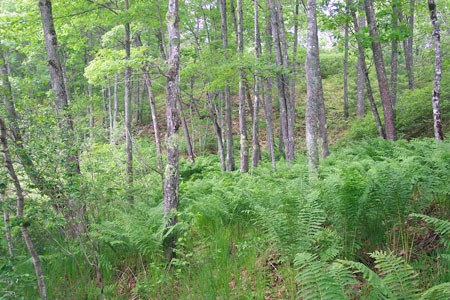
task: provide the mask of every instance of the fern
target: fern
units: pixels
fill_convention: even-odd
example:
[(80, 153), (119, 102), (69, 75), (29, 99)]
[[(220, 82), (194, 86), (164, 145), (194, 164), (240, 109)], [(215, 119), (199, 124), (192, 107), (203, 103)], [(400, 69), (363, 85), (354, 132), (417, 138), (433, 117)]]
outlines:
[(371, 257), (375, 259), (376, 268), (380, 270), (380, 274), (385, 284), (389, 286), (396, 299), (417, 299), (419, 291), (417, 287), (417, 275), (411, 266), (405, 263), (401, 257), (397, 257), (391, 254), (388, 254), (382, 251), (377, 251), (371, 254)]
[(450, 282), (446, 282), (448, 283), (443, 283), (432, 287), (423, 293), (420, 299), (421, 300), (446, 300), (450, 299)]
[(442, 220), (434, 217), (421, 214), (412, 214), (409, 216), (421, 218), (422, 219), (428, 223), (433, 225), (434, 227), (436, 232), (441, 236), (441, 240), (446, 248), (450, 248), (450, 222), (446, 220)]
[[(337, 300), (342, 299), (348, 299), (343, 291), (341, 283), (345, 285), (348, 274), (340, 277), (344, 280), (344, 284), (338, 280), (332, 275), (336, 275), (336, 269), (332, 273), (328, 264), (316, 260), (318, 256), (304, 252), (296, 255), (295, 262), (295, 266), (300, 270), (296, 277), (299, 287), (298, 297), (301, 299), (333, 299)], [(342, 268), (338, 274), (344, 274)]]

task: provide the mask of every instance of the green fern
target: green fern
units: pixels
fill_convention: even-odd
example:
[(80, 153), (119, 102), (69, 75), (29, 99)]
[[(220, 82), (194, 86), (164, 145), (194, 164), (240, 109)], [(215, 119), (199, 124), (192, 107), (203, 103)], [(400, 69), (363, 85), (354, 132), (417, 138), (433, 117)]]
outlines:
[(450, 282), (446, 282), (448, 283), (443, 283), (432, 287), (423, 293), (420, 299), (421, 300), (446, 300), (450, 299)]
[(446, 248), (450, 248), (450, 222), (446, 220), (442, 220), (434, 217), (421, 214), (412, 214), (409, 216), (421, 218), (422, 219), (428, 223), (433, 225), (434, 227), (436, 232), (441, 236), (441, 240)]
[[(330, 271), (330, 266), (326, 263), (317, 260), (317, 256), (316, 255), (303, 252), (296, 255), (295, 262), (295, 266), (300, 270), (296, 277), (299, 286), (298, 297), (301, 299), (333, 299), (337, 300), (344, 299), (348, 299), (342, 287), (346, 285), (346, 283), (351, 282), (348, 275), (345, 273), (344, 269)], [(344, 281), (337, 280), (336, 278), (339, 273), (339, 278)]]
[(370, 255), (375, 259), (376, 267), (379, 271), (384, 283), (389, 286), (396, 299), (417, 299), (419, 292), (417, 279), (417, 275), (411, 266), (405, 263), (404, 259), (382, 251), (376, 251)]

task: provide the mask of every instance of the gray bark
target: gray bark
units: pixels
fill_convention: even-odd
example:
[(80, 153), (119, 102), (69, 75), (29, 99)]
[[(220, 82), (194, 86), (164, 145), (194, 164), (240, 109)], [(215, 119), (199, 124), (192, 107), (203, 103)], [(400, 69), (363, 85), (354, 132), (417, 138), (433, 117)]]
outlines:
[(435, 138), (439, 140), (443, 140), (442, 123), (441, 115), (440, 110), (440, 98), (442, 70), (442, 56), (440, 44), (440, 36), (439, 25), (437, 17), (436, 8), (436, 4), (434, 0), (428, 0), (428, 6), (430, 14), (430, 19), (433, 27), (433, 31), (432, 35), (435, 49), (435, 72), (434, 85), (432, 95), (432, 102), (434, 125), (434, 132)]
[[(260, 95), (260, 78), (257, 72), (255, 72), (254, 77), (254, 109), (253, 113), (252, 134), (252, 174), (255, 167), (257, 167), (260, 154), (260, 147), (258, 137), (258, 127), (259, 117)], [(261, 49), (261, 43), (260, 38), (259, 25), (258, 0), (254, 0), (254, 29), (255, 49), (254, 51), (255, 55), (255, 59), (258, 60), (260, 55)]]
[[(225, 86), (225, 91), (224, 95), (225, 99), (225, 113), (226, 135), (226, 171), (233, 171), (235, 168), (233, 153), (233, 142), (232, 119), (232, 105), (230, 95), (230, 89), (228, 83)], [(223, 48), (227, 57), (228, 42), (226, 4), (226, 0), (219, 0), (219, 4), (221, 16), (221, 32)], [(230, 4), (231, 3), (235, 0), (231, 0)]]
[(382, 54), (382, 50), (378, 35), (373, 4), (373, 0), (364, 0), (366, 14), (367, 20), (369, 27), (369, 31), (372, 38), (372, 48), (376, 70), (378, 81), (381, 99), (383, 107), (384, 121), (387, 139), (396, 141), (395, 119), (394, 111), (390, 97), (390, 91), (387, 79), (384, 62)]
[(410, 5), (409, 14), (407, 18), (409, 30), (410, 30), (408, 39), (404, 40), (403, 43), (405, 58), (406, 67), (408, 76), (408, 85), (409, 89), (414, 90), (415, 86), (414, 75), (413, 46), (414, 28), (414, 16), (415, 4), (415, 0), (410, 0)]
[[(243, 173), (248, 172), (249, 168), (249, 144), (247, 134), (247, 126), (245, 116), (245, 78), (244, 70), (240, 69), (239, 90), (239, 120), (240, 142), (240, 171)], [(238, 20), (238, 52), (243, 53), (244, 48), (243, 45), (243, 15), (242, 0), (237, 0)]]
[[(167, 226), (172, 226), (177, 223), (177, 219), (176, 215), (172, 215), (173, 211), (176, 211), (178, 207), (179, 173), (179, 141), (178, 132), (180, 121), (176, 105), (179, 96), (178, 77), (180, 66), (180, 33), (178, 28), (179, 24), (179, 5), (178, 0), (169, 0), (168, 9), (166, 16), (166, 20), (167, 26), (169, 47), (168, 58), (168, 64), (166, 76), (166, 111), (167, 129), (166, 133), (167, 141), (167, 150), (166, 154), (167, 158), (165, 174), (164, 197), (164, 213), (168, 220)], [(170, 260), (173, 256), (173, 249), (175, 240), (171, 239), (166, 249), (166, 258)]]
[(293, 114), (293, 122), (295, 125), (296, 117), (296, 77), (297, 73), (296, 72), (297, 63), (296, 59), (298, 44), (298, 24), (299, 4), (299, 0), (296, 0), (295, 4), (294, 13), (294, 39), (293, 48), (292, 69), (291, 91), (290, 97), (291, 95), (291, 102)]
[(348, 30), (349, 30), (348, 26), (348, 22), (346, 22), (344, 30), (344, 58), (344, 117), (347, 118), (349, 117), (348, 104)]
[[(364, 90), (365, 74), (362, 66), (364, 58), (363, 53), (359, 52), (358, 53), (357, 75), (357, 115), (362, 117), (365, 113), (365, 94)], [(365, 26), (365, 20), (364, 15), (360, 15), (358, 19), (359, 24), (359, 28), (361, 28)]]
[[(127, 65), (125, 69), (125, 74), (124, 78), (125, 82), (124, 105), (125, 109), (125, 120), (124, 120), (126, 140), (126, 180), (128, 197), (128, 201), (133, 204), (134, 198), (132, 194), (133, 178), (133, 167), (132, 132), (132, 128), (131, 121), (132, 123), (131, 106), (131, 91), (132, 87), (131, 78), (131, 67), (128, 65), (131, 54), (130, 23), (127, 23), (124, 25), (125, 29), (125, 44), (124, 44), (126, 55)], [(127, 11), (129, 7), (128, 0), (125, 0), (125, 8)]]
[[(16, 215), (18, 219), (23, 219), (24, 199), (23, 191), (19, 180), (16, 173), (12, 162), (10, 153), (8, 148), (6, 126), (2, 118), (0, 118), (0, 129), (1, 133), (0, 137), (3, 151), (5, 165), (8, 171), (10, 177), (14, 185), (16, 193), (17, 199), (17, 213)], [(23, 221), (20, 226), (21, 232), (26, 244), (28, 251), (31, 255), (37, 281), (40, 296), (42, 300), (47, 300), (46, 286), (39, 256), (36, 251), (34, 245), (32, 241), (27, 227), (23, 225)]]
[(310, 180), (318, 176), (319, 161), (318, 144), (317, 140), (318, 130), (319, 108), (319, 104), (321, 81), (318, 41), (317, 23), (316, 14), (316, 0), (307, 0), (307, 49), (305, 71), (306, 69), (307, 93), (306, 120), (306, 136), (307, 154), (309, 169), (309, 174)]
[[(238, 28), (236, 16), (234, 2), (236, 0), (230, 0), (230, 9), (233, 25), (233, 26), (235, 33), (236, 41), (236, 45), (238, 45)], [(222, 0), (224, 1), (225, 4), (226, 2), (226, 0)]]
[(183, 112), (183, 108), (182, 103), (180, 97), (178, 97), (178, 101), (179, 107), (178, 107), (180, 119), (184, 134), (185, 138), (186, 145), (188, 157), (192, 164), (195, 162), (195, 153), (194, 155), (191, 139), (190, 137), (186, 119)]
[(74, 141), (73, 130), (73, 123), (70, 111), (62, 67), (58, 52), (58, 42), (54, 25), (52, 11), (52, 4), (50, 0), (39, 0), (39, 7), (40, 9), (47, 55), (47, 62), (49, 69), (55, 100), (56, 112), (63, 119), (60, 123), (63, 142), (65, 144), (66, 167), (68, 173), (75, 174), (79, 174), (80, 172), (78, 158), (78, 153), (74, 153), (72, 145)]
[(134, 84), (134, 99), (136, 115), (136, 124), (140, 124), (141, 123), (140, 116), (140, 81), (138, 77), (136, 77)]
[[(396, 37), (391, 41), (391, 72), (390, 76), (391, 88), (391, 98), (392, 106), (396, 107), (397, 97), (397, 92), (398, 58), (398, 41)], [(392, 19), (392, 23), (393, 29), (395, 32), (398, 28), (398, 4), (396, 0), (393, 1), (392, 8), (392, 12), (393, 14)]]
[(0, 203), (3, 207), (3, 213), (4, 225), (5, 235), (7, 243), (8, 251), (9, 256), (12, 258), (14, 257), (13, 249), (13, 245), (11, 233), (10, 228), (10, 218), (8, 208), (4, 203), (6, 188), (1, 188), (0, 193)]
[[(266, 79), (266, 90), (264, 94), (264, 106), (263, 104), (267, 128), (266, 130), (267, 138), (268, 143), (267, 144), (269, 154), (270, 152), (272, 162), (272, 166), (275, 171), (276, 167), (275, 146), (274, 126), (273, 121), (272, 86), (272, 78), (268, 77)], [(265, 44), (266, 50), (266, 54), (269, 58), (272, 52), (270, 16), (268, 16), (266, 26), (266, 39)], [(266, 62), (270, 65), (270, 59)]]
[(221, 162), (221, 168), (224, 173), (226, 170), (226, 165), (224, 147), (222, 136), (222, 129), (219, 123), (217, 113), (218, 111), (214, 103), (214, 99), (217, 95), (214, 93), (209, 93), (208, 91), (207, 96), (208, 103), (210, 115), (209, 116), (211, 120), (215, 134), (217, 138), (218, 146), (218, 151)]
[(109, 123), (109, 138), (111, 145), (113, 142), (113, 132), (114, 126), (113, 111), (112, 104), (113, 106), (112, 98), (111, 87), (111, 83), (109, 79), (108, 80), (107, 90), (108, 92), (108, 105)]
[[(378, 133), (381, 138), (385, 138), (383, 127), (381, 122), (376, 104), (374, 99), (372, 90), (369, 76), (367, 66), (366, 66), (364, 50), (361, 39), (358, 34), (359, 34), (360, 30), (358, 21), (356, 17), (356, 14), (354, 10), (351, 11), (352, 15), (356, 36), (358, 47), (359, 58), (361, 63), (360, 65), (363, 75), (366, 86), (368, 99), (371, 106), (372, 111), (376, 124)], [(353, 1), (349, 0), (349, 5)]]
[[(93, 94), (93, 88), (94, 88), (92, 84), (88, 84), (88, 94), (89, 102), (88, 106), (89, 120), (89, 125), (91, 129), (94, 127), (95, 123), (94, 115)], [(89, 32), (88, 35), (89, 39), (88, 43), (89, 45), (89, 49), (87, 53), (87, 65), (91, 62), (93, 58), (92, 54), (93, 48), (93, 43), (92, 32)], [(90, 132), (91, 136), (92, 136), (93, 132)]]

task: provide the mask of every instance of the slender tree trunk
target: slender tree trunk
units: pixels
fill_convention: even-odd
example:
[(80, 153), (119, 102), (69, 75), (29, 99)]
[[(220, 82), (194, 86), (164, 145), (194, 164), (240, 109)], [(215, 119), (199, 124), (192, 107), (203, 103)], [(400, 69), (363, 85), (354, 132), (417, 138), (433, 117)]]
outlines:
[[(358, 53), (357, 75), (357, 115), (362, 117), (365, 113), (365, 94), (364, 90), (365, 74), (362, 65), (365, 58), (364, 58), (363, 54), (359, 50)], [(365, 20), (364, 15), (360, 15), (358, 20), (359, 24), (359, 28), (361, 28), (365, 26)]]
[(366, 14), (367, 20), (369, 27), (369, 31), (372, 38), (372, 47), (374, 59), (380, 92), (381, 99), (383, 107), (384, 119), (386, 134), (387, 139), (396, 141), (395, 121), (394, 110), (391, 101), (390, 96), (390, 92), (385, 69), (381, 46), (379, 39), (378, 34), (372, 0), (364, 0)]
[[(235, 168), (233, 153), (233, 142), (232, 119), (232, 104), (230, 96), (230, 89), (228, 83), (225, 86), (225, 91), (224, 95), (225, 99), (225, 113), (226, 135), (226, 171), (233, 171)], [(227, 57), (228, 42), (227, 23), (226, 4), (226, 0), (219, 0), (219, 4), (221, 16), (221, 32), (223, 48)], [(235, 0), (231, 0), (230, 4), (231, 3)]]
[[(260, 84), (259, 82), (260, 78), (258, 72), (255, 72), (254, 77), (254, 109), (253, 113), (252, 136), (252, 172), (257, 166), (260, 153), (260, 149), (258, 137), (258, 130), (260, 98)], [(258, 60), (260, 55), (261, 49), (261, 43), (260, 38), (259, 25), (258, 0), (254, 0), (254, 25), (255, 53), (255, 59)]]
[(306, 124), (306, 135), (307, 153), (309, 168), (310, 179), (312, 179), (318, 175), (319, 159), (317, 137), (318, 129), (317, 125), (319, 121), (319, 102), (323, 94), (321, 95), (322, 86), (321, 83), (320, 62), (319, 57), (318, 36), (316, 12), (316, 0), (307, 0), (307, 50), (305, 70), (306, 70), (307, 90)]
[(71, 98), (70, 94), (69, 85), (69, 81), (67, 73), (67, 54), (64, 47), (63, 46), (62, 55), (62, 68), (64, 80), (65, 85), (65, 89), (68, 101), (69, 105), (70, 103), (70, 98)]
[[(383, 128), (375, 102), (372, 91), (368, 70), (366, 65), (365, 58), (364, 50), (361, 39), (358, 35), (360, 31), (358, 20), (357, 20), (355, 11), (352, 8), (352, 16), (357, 40), (359, 57), (361, 63), (360, 65), (364, 78), (366, 84), (367, 94), (372, 111), (376, 124), (379, 136), (384, 139), (385, 137)], [(349, 0), (349, 6), (351, 6), (351, 0)]]
[[(234, 2), (236, 0), (230, 0), (230, 9), (233, 25), (233, 26), (235, 33), (236, 41), (236, 45), (238, 45), (238, 28), (236, 16)], [(226, 1), (226, 0), (222, 0), (224, 3), (225, 5)]]
[(80, 171), (77, 152), (74, 153), (72, 143), (74, 142), (73, 129), (73, 123), (70, 111), (62, 67), (58, 52), (58, 45), (56, 33), (53, 20), (52, 9), (52, 4), (50, 0), (39, 0), (39, 5), (44, 34), (47, 55), (47, 59), (55, 100), (56, 112), (61, 116), (62, 120), (60, 124), (63, 143), (66, 145), (65, 150), (65, 155), (67, 160), (66, 169), (69, 174), (79, 174)]
[(115, 129), (117, 125), (118, 104), (118, 73), (115, 73), (114, 76), (114, 80), (113, 91), (114, 95), (113, 96), (114, 106), (113, 113), (113, 117), (112, 121), (113, 129)]
[(106, 99), (107, 97), (107, 90), (105, 86), (103, 84), (102, 87), (102, 98), (103, 116), (102, 121), (104, 129), (107, 129), (108, 127), (108, 111)]
[(296, 117), (296, 71), (297, 63), (296, 59), (298, 44), (298, 24), (299, 4), (299, 0), (295, 0), (294, 17), (294, 38), (293, 49), (292, 70), (291, 91), (291, 97), (293, 116), (293, 122), (295, 125)]
[[(272, 78), (268, 77), (266, 79), (266, 90), (264, 102), (264, 110), (267, 128), (266, 131), (267, 136), (268, 144), (267, 143), (268, 150), (271, 156), (272, 164), (273, 169), (276, 170), (275, 144), (274, 128), (273, 119), (273, 112), (272, 89)], [(271, 15), (267, 16), (266, 29), (266, 41), (265, 39), (266, 54), (269, 59), (266, 63), (270, 64), (270, 57), (272, 53), (272, 44), (271, 31), (270, 16)]]
[[(167, 129), (166, 133), (167, 141), (167, 158), (165, 175), (164, 196), (164, 215), (169, 218), (167, 225), (172, 226), (177, 223), (177, 217), (170, 213), (177, 210), (179, 201), (178, 197), (179, 183), (179, 141), (178, 132), (180, 120), (176, 106), (177, 100), (179, 96), (178, 77), (180, 66), (180, 35), (178, 27), (179, 23), (179, 5), (178, 0), (169, 0), (168, 9), (166, 16), (169, 46), (168, 65), (166, 76), (166, 109)], [(173, 256), (173, 250), (175, 239), (172, 238), (166, 250), (166, 258), (170, 260)]]
[(409, 25), (409, 30), (410, 30), (408, 39), (403, 42), (404, 49), (406, 66), (408, 77), (408, 85), (410, 90), (414, 90), (415, 86), (414, 75), (413, 45), (414, 29), (414, 16), (415, 4), (415, 0), (410, 0), (410, 5), (409, 14), (407, 18)]
[[(281, 71), (277, 71), (277, 80), (278, 92), (280, 108), (280, 139), (284, 143), (286, 152), (286, 159), (291, 162), (291, 156), (289, 144), (288, 133), (288, 117), (287, 104), (288, 98), (286, 94), (285, 84), (285, 79)], [(273, 43), (275, 52), (276, 60), (276, 64), (278, 68), (284, 68), (283, 58), (280, 41), (279, 35), (278, 22), (278, 15), (275, 7), (274, 0), (267, 0), (268, 5), (270, 8), (271, 23)], [(279, 150), (280, 157), (282, 154), (282, 148), (280, 145)]]
[(161, 173), (162, 176), (163, 174), (163, 168), (162, 151), (162, 147), (161, 145), (159, 129), (157, 117), (157, 113), (154, 98), (151, 81), (148, 74), (147, 68), (143, 68), (144, 74), (144, 79), (146, 83), (147, 87), (150, 106), (152, 118), (153, 129), (154, 129), (155, 141), (158, 163), (158, 168)]
[(136, 77), (134, 84), (134, 99), (136, 111), (136, 124), (140, 124), (141, 122), (140, 118), (139, 120), (140, 114), (140, 81), (138, 77)]
[[(398, 58), (398, 41), (395, 36), (391, 43), (391, 72), (390, 76), (391, 88), (391, 98), (392, 106), (395, 107), (397, 99), (397, 92)], [(392, 23), (393, 29), (395, 32), (398, 28), (398, 9), (397, 4), (398, 6), (397, 0), (392, 3), (392, 12), (393, 14), (392, 19)]]
[(348, 26), (348, 22), (346, 22), (344, 30), (344, 40), (345, 38), (344, 45), (344, 95), (344, 117), (347, 118), (349, 117), (349, 113), (348, 108), (349, 110), (348, 103), (348, 33), (349, 29)]
[[(244, 82), (245, 78), (244, 70), (240, 69), (239, 90), (239, 119), (240, 141), (240, 172), (244, 173), (248, 172), (249, 168), (249, 144), (247, 134), (247, 126), (245, 116), (245, 84)], [(237, 0), (238, 20), (238, 52), (242, 54), (244, 49), (243, 42), (243, 15), (242, 0)]]
[(194, 154), (188, 127), (186, 119), (183, 112), (183, 106), (180, 97), (178, 97), (178, 101), (179, 107), (178, 106), (179, 111), (179, 115), (185, 138), (186, 145), (188, 157), (192, 164), (193, 163), (195, 162), (195, 156)]
[[(124, 44), (126, 56), (126, 60), (125, 77), (124, 75), (125, 83), (124, 103), (125, 111), (125, 118), (124, 122), (125, 124), (126, 146), (126, 179), (128, 198), (129, 203), (132, 204), (134, 200), (134, 197), (132, 193), (133, 185), (133, 161), (132, 138), (132, 128), (131, 121), (132, 123), (131, 106), (131, 91), (132, 87), (131, 78), (131, 68), (129, 65), (129, 60), (131, 55), (130, 24), (129, 22), (124, 25), (125, 29), (125, 44)], [(125, 0), (125, 10), (129, 10), (129, 5), (128, 0)]]
[[(2, 118), (0, 118), (1, 143), (2, 145), (5, 165), (7, 169), (16, 191), (17, 201), (17, 212), (16, 216), (20, 219), (23, 218), (24, 201), (24, 197), (22, 188), (19, 180), (16, 173), (12, 162), (10, 153), (8, 148), (6, 126)], [(32, 241), (27, 227), (22, 224), (20, 227), (21, 232), (26, 244), (28, 250), (31, 256), (37, 280), (39, 292), (41, 299), (47, 300), (47, 295), (45, 282), (39, 256), (36, 251), (34, 245)]]
[[(92, 84), (88, 84), (88, 94), (89, 102), (88, 106), (89, 118), (89, 126), (92, 130), (95, 124), (94, 114), (93, 93), (93, 88), (94, 88)], [(92, 54), (93, 50), (93, 41), (92, 34), (91, 30), (88, 34), (89, 40), (89, 49), (87, 55), (87, 65), (91, 62), (93, 58)], [(90, 135), (92, 136), (93, 132), (91, 131)]]
[(11, 235), (10, 218), (8, 209), (8, 205), (4, 202), (6, 190), (6, 187), (0, 187), (0, 205), (3, 206), (3, 211), (4, 227), (7, 244), (9, 257), (13, 258), (14, 257), (13, 248), (12, 236)]
[[(289, 85), (290, 81), (290, 74), (283, 74), (283, 86), (285, 90), (285, 104), (286, 108), (287, 128), (287, 137), (284, 139), (288, 142), (285, 143), (286, 149), (286, 158), (288, 162), (293, 162), (295, 155), (295, 148), (294, 125), (294, 119), (293, 100), (291, 100), (290, 93)], [(276, 9), (278, 18), (277, 23), (278, 31), (281, 44), (282, 54), (282, 58), (283, 66), (286, 71), (289, 71), (289, 58), (287, 48), (288, 48), (282, 6), (281, 1), (277, 0)]]
[(209, 116), (213, 125), (213, 127), (218, 143), (218, 151), (221, 162), (221, 168), (224, 173), (226, 170), (226, 165), (224, 148), (222, 136), (222, 129), (220, 126), (218, 121), (217, 110), (214, 103), (215, 93), (211, 93), (207, 92), (207, 97), (210, 114)]
[(440, 96), (441, 86), (440, 86), (442, 74), (442, 57), (440, 43), (440, 36), (439, 25), (437, 17), (436, 8), (436, 4), (434, 0), (428, 0), (428, 6), (430, 14), (431, 23), (433, 27), (433, 31), (432, 35), (435, 49), (435, 71), (434, 86), (432, 96), (432, 102), (434, 125), (434, 132), (435, 138), (439, 140), (443, 140), (442, 125), (441, 115), (440, 110)]
[(113, 111), (112, 104), (113, 106), (112, 98), (111, 87), (111, 83), (109, 79), (108, 80), (108, 105), (109, 123), (109, 136), (110, 144), (114, 143), (113, 142), (113, 132), (114, 126)]

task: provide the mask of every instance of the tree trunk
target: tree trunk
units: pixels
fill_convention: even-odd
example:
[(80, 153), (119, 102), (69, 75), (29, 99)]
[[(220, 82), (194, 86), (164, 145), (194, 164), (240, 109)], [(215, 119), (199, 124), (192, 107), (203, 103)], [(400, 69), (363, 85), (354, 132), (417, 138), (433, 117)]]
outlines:
[[(236, 16), (234, 2), (236, 0), (230, 0), (230, 9), (233, 25), (233, 26), (235, 33), (236, 41), (236, 45), (238, 45), (238, 28)], [(225, 3), (223, 4), (226, 4), (226, 0), (221, 0)]]
[(349, 117), (348, 104), (348, 28), (348, 22), (346, 22), (344, 32), (344, 60), (344, 117), (347, 118)]
[[(233, 143), (232, 120), (232, 105), (230, 95), (230, 89), (228, 84), (226, 84), (224, 98), (225, 96), (225, 121), (227, 130), (226, 131), (226, 171), (233, 171), (235, 168), (233, 153)], [(223, 49), (225, 52), (226, 58), (227, 56), (228, 43), (227, 28), (226, 0), (219, 0), (219, 4), (221, 16), (221, 33), (223, 45)], [(231, 3), (235, 0), (231, 0), (230, 4)]]
[(110, 144), (114, 143), (113, 142), (113, 132), (114, 126), (113, 111), (112, 104), (113, 106), (112, 98), (111, 87), (111, 83), (109, 79), (108, 80), (108, 105), (109, 123), (109, 136)]
[(186, 145), (188, 157), (192, 164), (193, 163), (195, 162), (195, 156), (194, 154), (188, 127), (186, 119), (183, 112), (183, 108), (182, 103), (180, 97), (178, 97), (179, 110), (179, 114), (185, 138)]
[[(112, 121), (113, 129), (115, 129), (117, 125), (118, 104), (118, 73), (115, 73), (114, 76), (114, 82), (113, 91), (114, 95), (113, 98), (114, 102), (113, 117)], [(114, 142), (116, 141), (111, 141)]]
[(138, 77), (136, 77), (134, 84), (134, 99), (136, 115), (136, 123), (138, 126), (141, 122), (140, 117), (140, 81)]
[[(357, 76), (357, 115), (362, 117), (365, 113), (365, 96), (364, 87), (365, 77), (365, 73), (362, 66), (363, 62), (365, 59), (363, 55), (364, 54), (359, 51), (358, 50), (358, 55)], [(360, 15), (358, 20), (359, 24), (359, 28), (361, 28), (365, 26), (365, 20), (364, 15)]]
[[(397, 92), (398, 58), (398, 40), (395, 36), (391, 43), (391, 72), (390, 76), (391, 86), (391, 98), (392, 106), (395, 107), (397, 99)], [(392, 14), (393, 12), (392, 21), (392, 27), (395, 32), (398, 28), (398, 9), (397, 4), (398, 6), (397, 0), (392, 3)]]
[(214, 93), (210, 93), (208, 92), (206, 96), (207, 96), (208, 103), (210, 114), (209, 116), (213, 125), (213, 127), (218, 143), (218, 151), (221, 162), (221, 168), (224, 173), (226, 170), (225, 154), (222, 136), (222, 129), (219, 124), (217, 114), (217, 109), (215, 106), (214, 102), (213, 102), (216, 95)]
[[(95, 123), (94, 115), (93, 92), (93, 88), (94, 88), (92, 84), (88, 84), (88, 94), (89, 102), (88, 106), (89, 118), (89, 127), (92, 129), (94, 127)], [(92, 54), (93, 50), (93, 43), (92, 32), (90, 31), (88, 35), (89, 39), (89, 48), (87, 54), (87, 66), (91, 62), (93, 58)], [(92, 137), (93, 133), (91, 129), (90, 136), (91, 134)]]
[[(260, 78), (258, 72), (255, 72), (254, 77), (254, 109), (253, 113), (252, 134), (252, 174), (255, 167), (257, 167), (260, 153), (260, 147), (258, 137), (259, 108), (260, 104), (260, 86), (259, 82)], [(258, 60), (260, 55), (261, 49), (261, 43), (260, 38), (259, 25), (258, 0), (254, 0), (254, 29), (255, 49), (254, 51), (255, 55), (255, 59)]]
[[(132, 128), (131, 124), (132, 120), (131, 109), (131, 91), (132, 87), (131, 78), (131, 67), (129, 66), (129, 62), (131, 54), (130, 23), (127, 23), (124, 25), (125, 29), (125, 44), (124, 44), (126, 56), (126, 63), (125, 74), (124, 78), (125, 82), (124, 105), (125, 109), (125, 118), (124, 122), (125, 124), (126, 146), (126, 179), (128, 198), (129, 203), (132, 204), (134, 200), (134, 196), (132, 195), (133, 185), (133, 167), (132, 132)], [(125, 8), (127, 11), (129, 7), (128, 0), (125, 0)]]
[(307, 155), (308, 159), (310, 180), (318, 176), (319, 160), (317, 137), (318, 129), (317, 125), (319, 117), (319, 103), (321, 84), (320, 63), (319, 58), (318, 37), (316, 13), (316, 0), (307, 0), (307, 49), (305, 71), (306, 71), (307, 91), (306, 122), (306, 135)]
[[(353, 22), (355, 30), (358, 47), (358, 51), (359, 57), (361, 64), (360, 63), (361, 70), (363, 74), (366, 85), (367, 93), (376, 124), (379, 136), (384, 139), (385, 137), (384, 131), (375, 102), (373, 95), (370, 81), (365, 59), (364, 49), (362, 43), (361, 38), (357, 35), (360, 31), (358, 20), (357, 20), (355, 11), (352, 9), (351, 13), (352, 13)], [(349, 0), (349, 4), (351, 7), (351, 0)]]
[[(164, 213), (168, 220), (167, 226), (174, 226), (177, 222), (177, 216), (172, 214), (178, 208), (179, 172), (179, 142), (178, 131), (180, 123), (178, 112), (176, 106), (179, 95), (178, 77), (180, 66), (180, 35), (178, 27), (179, 23), (179, 5), (178, 0), (169, 0), (168, 9), (166, 16), (169, 46), (168, 65), (166, 76), (166, 109), (167, 129), (166, 133), (167, 141), (167, 150), (166, 154), (167, 158), (165, 175), (164, 196)], [(166, 258), (170, 260), (173, 256), (173, 249), (175, 240), (173, 237), (166, 248)]]
[(152, 118), (153, 130), (154, 128), (155, 142), (158, 162), (158, 168), (161, 173), (162, 176), (163, 174), (162, 148), (161, 145), (157, 115), (151, 81), (146, 67), (143, 69), (144, 75), (144, 79), (146, 83), (147, 87), (150, 106)]
[[(102, 87), (102, 100), (103, 116), (102, 121), (104, 129), (107, 129), (108, 127), (108, 111), (106, 99), (107, 97), (107, 90), (105, 86), (103, 84)], [(105, 79), (106, 81), (106, 78)]]
[(378, 81), (380, 92), (381, 99), (383, 107), (384, 121), (387, 139), (395, 141), (396, 139), (395, 122), (394, 109), (393, 109), (390, 97), (390, 92), (386, 74), (384, 62), (382, 54), (382, 50), (378, 35), (373, 4), (373, 0), (364, 0), (366, 14), (367, 20), (369, 27), (369, 31), (372, 38), (372, 47), (374, 59)]
[[(1, 135), (0, 137), (3, 150), (4, 159), (5, 165), (7, 169), (15, 188), (17, 199), (17, 213), (16, 215), (18, 219), (23, 219), (24, 199), (23, 191), (19, 180), (16, 173), (12, 162), (10, 153), (8, 148), (7, 137), (7, 131), (6, 126), (2, 118), (0, 118), (0, 127)], [(37, 280), (39, 292), (41, 299), (47, 300), (47, 296), (46, 287), (39, 256), (36, 251), (27, 228), (22, 221), (20, 228), (21, 232), (26, 244), (28, 251), (31, 255), (34, 268)]]
[[(249, 168), (249, 144), (247, 134), (247, 128), (245, 116), (245, 78), (244, 70), (240, 69), (239, 90), (239, 119), (240, 141), (240, 172), (244, 173), (248, 172)], [(238, 20), (238, 52), (242, 54), (244, 49), (243, 42), (243, 15), (242, 0), (237, 0)]]
[(9, 206), (5, 203), (4, 202), (6, 190), (6, 186), (4, 187), (0, 187), (0, 205), (1, 205), (3, 209), (4, 227), (7, 244), (9, 257), (13, 258), (14, 256), (13, 249), (13, 245), (11, 233), (10, 221), (9, 210), (8, 212)]
[(298, 44), (298, 24), (299, 4), (299, 0), (296, 0), (295, 4), (294, 13), (294, 37), (292, 67), (291, 93), (291, 99), (293, 115), (293, 122), (295, 125), (296, 117), (296, 71), (297, 63), (296, 59)]
[(73, 123), (70, 111), (64, 78), (62, 67), (58, 52), (58, 45), (56, 33), (53, 20), (52, 9), (52, 5), (50, 0), (39, 0), (39, 5), (44, 34), (45, 43), (46, 47), (47, 59), (55, 101), (56, 110), (62, 119), (60, 123), (62, 139), (65, 145), (66, 167), (68, 174), (79, 174), (80, 171), (77, 151), (73, 151), (72, 143), (74, 142), (73, 127)]
[(415, 4), (415, 0), (410, 0), (410, 7), (409, 14), (407, 17), (408, 22), (410, 31), (408, 39), (403, 42), (404, 49), (406, 66), (408, 77), (408, 85), (410, 90), (414, 90), (415, 86), (414, 75), (413, 50), (414, 25), (414, 16)]
[(434, 0), (428, 0), (428, 6), (430, 13), (430, 17), (433, 28), (433, 32), (432, 34), (435, 50), (435, 71), (434, 86), (432, 96), (432, 102), (434, 125), (434, 132), (435, 138), (439, 140), (443, 140), (442, 125), (441, 115), (440, 110), (440, 94), (441, 86), (440, 86), (442, 74), (442, 57), (440, 43), (440, 38), (439, 25), (436, 12), (436, 5)]
[[(282, 136), (282, 141), (285, 147), (286, 157), (287, 161), (292, 161), (293, 157), (290, 151), (291, 147), (289, 146), (290, 142), (288, 138), (288, 119), (287, 102), (289, 100), (286, 94), (286, 91), (284, 83), (286, 82), (284, 77), (281, 71), (277, 71), (277, 80), (278, 92), (280, 108), (280, 140)], [(279, 34), (278, 20), (278, 15), (274, 4), (274, 0), (267, 0), (268, 5), (270, 8), (271, 23), (273, 43), (275, 52), (276, 60), (276, 64), (278, 68), (284, 68), (283, 58), (280, 41)], [(282, 152), (282, 151), (280, 146), (279, 151), (280, 157)]]
[[(273, 169), (276, 170), (275, 144), (274, 128), (273, 119), (273, 112), (272, 89), (272, 78), (268, 77), (266, 79), (266, 90), (264, 102), (264, 110), (267, 128), (266, 131), (267, 136), (268, 144), (267, 143), (268, 151), (271, 155), (272, 165)], [(272, 51), (272, 45), (270, 15), (267, 17), (266, 28), (266, 39), (265, 43), (266, 51), (266, 55), (269, 59), (266, 63), (270, 64), (270, 58)]]

